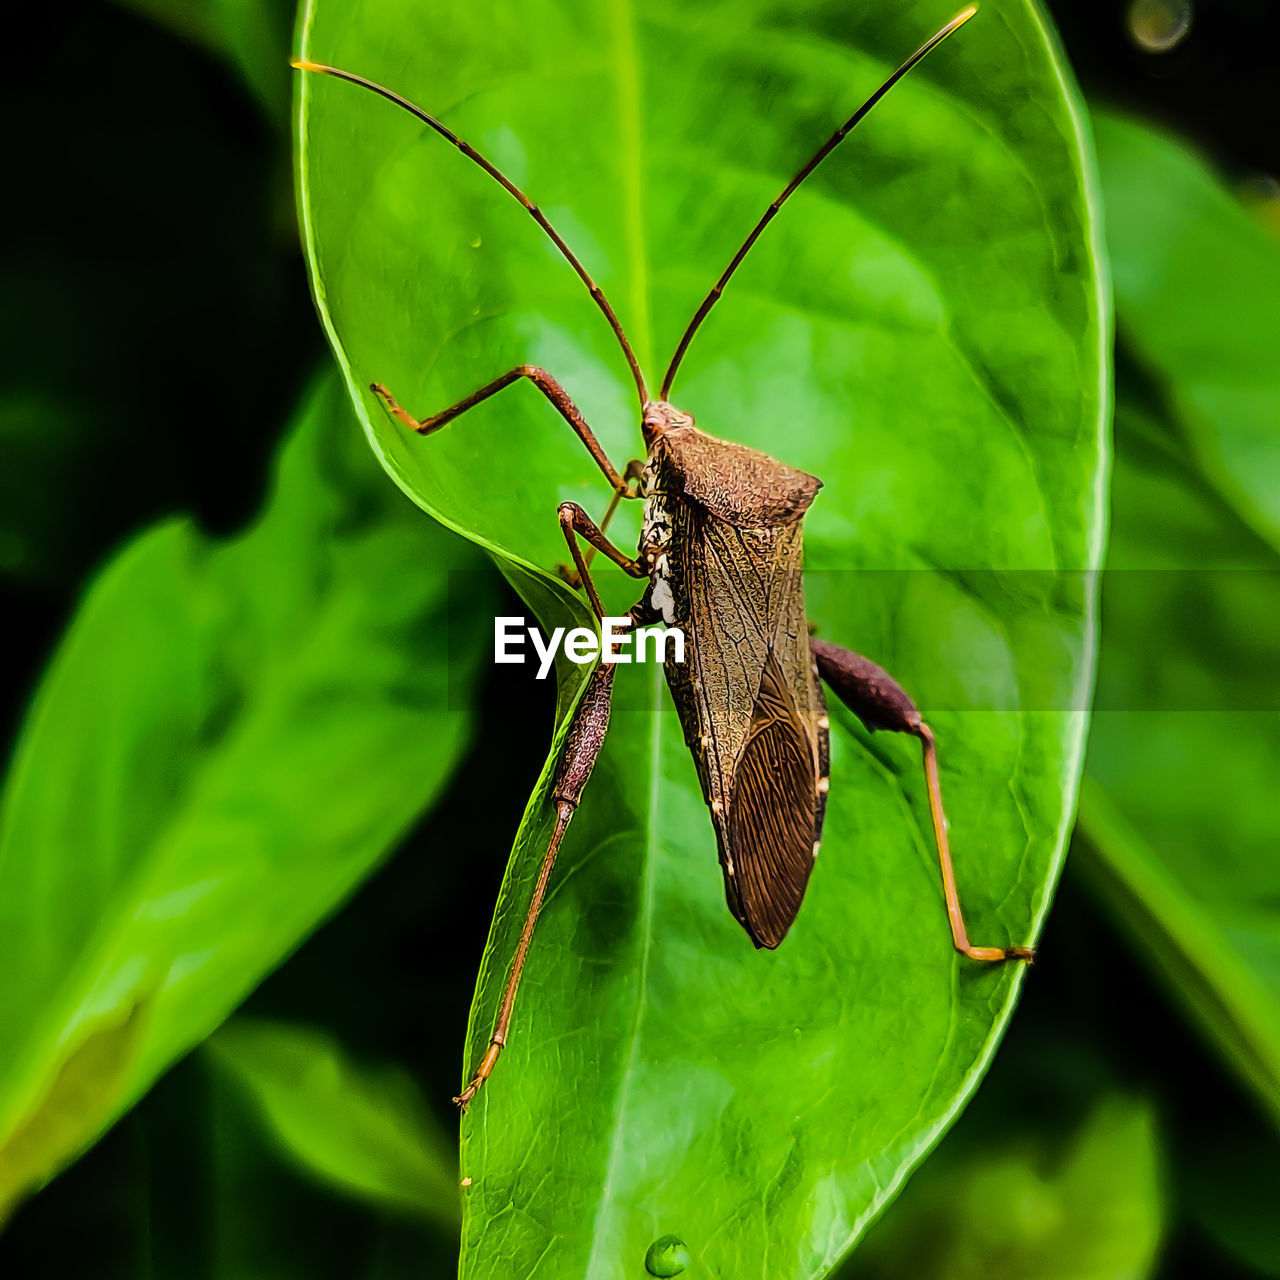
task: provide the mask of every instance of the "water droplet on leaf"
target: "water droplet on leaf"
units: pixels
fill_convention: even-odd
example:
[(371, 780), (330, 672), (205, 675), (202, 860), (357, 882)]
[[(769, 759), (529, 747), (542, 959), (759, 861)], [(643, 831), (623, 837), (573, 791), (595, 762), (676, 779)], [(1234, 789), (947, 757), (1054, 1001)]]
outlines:
[(476, 235), (470, 239), (469, 244), (472, 249), (477, 249), (481, 247), (482, 243), (482, 236)]
[(688, 1249), (680, 1238), (674, 1235), (665, 1235), (654, 1241), (650, 1246), (645, 1257), (645, 1266), (650, 1275), (657, 1277), (674, 1277), (684, 1272), (690, 1264), (691, 1259)]

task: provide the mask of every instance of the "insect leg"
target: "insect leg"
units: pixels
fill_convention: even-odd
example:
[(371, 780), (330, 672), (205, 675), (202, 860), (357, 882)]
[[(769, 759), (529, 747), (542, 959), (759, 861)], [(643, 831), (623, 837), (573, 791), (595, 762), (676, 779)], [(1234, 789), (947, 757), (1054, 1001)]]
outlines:
[(422, 420), (416, 419), (402, 408), (391, 393), (381, 383), (373, 383), (370, 388), (384, 403), (389, 413), (408, 428), (422, 435), (429, 435), (506, 387), (523, 378), (532, 382), (552, 404), (578, 436), (619, 497), (633, 498), (639, 495), (615, 469), (580, 411), (560, 384), (541, 367), (521, 365), (482, 387), (452, 406)]
[(934, 735), (907, 694), (889, 674), (868, 659), (826, 642), (810, 639), (810, 646), (822, 678), (869, 730), (887, 730), (907, 733), (921, 740), (923, 761), (949, 919), (955, 949), (970, 958), (978, 961), (1033, 960), (1033, 948), (1018, 946), (1004, 947), (974, 946), (969, 942), (955, 878), (942, 799)]
[[(646, 462), (639, 459), (631, 459), (622, 476), (629, 482), (637, 482), (642, 478)], [(599, 526), (601, 534), (605, 533), (624, 495), (616, 490)], [(582, 581), (577, 571), (567, 566), (557, 566), (558, 571), (567, 584), (576, 590), (582, 587)], [(596, 547), (592, 545), (585, 556), (585, 565), (589, 567), (596, 553)]]
[(551, 793), (556, 811), (555, 822), (503, 992), (496, 1021), (485, 1054), (467, 1086), (453, 1101), (464, 1110), (492, 1072), (507, 1038), (517, 991), (550, 876), (565, 832), (574, 814), (604, 741), (608, 727), (613, 679), (616, 668), (612, 665), (601, 665), (593, 672), (584, 695), (575, 712), (553, 780)]
[(577, 542), (579, 536), (634, 578), (647, 576), (648, 570), (639, 560), (629, 556), (611, 543), (582, 507), (574, 503), (563, 503), (559, 508), (560, 523), (579, 577), (598, 618), (605, 617), (603, 605), (588, 570), (588, 563)]

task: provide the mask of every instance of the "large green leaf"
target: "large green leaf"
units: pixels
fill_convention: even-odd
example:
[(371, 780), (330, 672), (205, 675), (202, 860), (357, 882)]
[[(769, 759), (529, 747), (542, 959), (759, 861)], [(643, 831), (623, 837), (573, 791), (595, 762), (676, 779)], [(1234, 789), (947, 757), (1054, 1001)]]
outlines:
[(1280, 557), (1271, 502), (1280, 490), (1280, 454), (1271, 438), (1280, 410), (1274, 314), (1280, 271), (1280, 245), (1267, 238), (1200, 162), (1161, 134), (1129, 121), (1104, 115), (1098, 125), (1122, 335), (1141, 357), (1141, 369), (1125, 364), (1117, 412), (1117, 465), (1099, 689), (1082, 810), (1081, 866), (1142, 955), (1279, 1122), (1280, 1107), (1280, 869), (1275, 856), (1280, 830), (1273, 799), (1280, 784), (1280, 636)]
[[(0, 933), (9, 980), (0, 985), (0, 1209), (72, 1156), (146, 1089), (160, 1071), (205, 1035), (375, 866), (447, 778), (467, 740), (471, 716), (446, 709), (450, 685), (464, 698), (475, 666), (464, 637), (488, 606), (488, 576), (475, 571), (450, 614), (449, 566), (478, 568), (470, 550), (430, 524), (370, 466), (341, 391), (333, 383), (310, 400), (283, 460), (275, 493), (261, 522), (235, 541), (213, 546), (185, 524), (165, 524), (126, 548), (96, 582), (38, 691), (4, 794), (0, 842)], [(448, 669), (447, 622), (460, 630), (455, 669)]]
[[(1078, 106), (1037, 9), (1014, 0), (993, 4), (885, 103), (771, 227), (692, 350), (675, 398), (709, 430), (776, 452), (827, 480), (808, 522), (811, 612), (827, 637), (853, 643), (890, 666), (918, 696), (939, 730), (963, 889), (980, 940), (1032, 940), (1045, 913), (1072, 811), (1091, 678), (1092, 584), (1101, 545), (1107, 331)], [(677, 1234), (692, 1251), (691, 1275), (820, 1276), (841, 1256), (953, 1117), (979, 1078), (1012, 1007), (1021, 973), (960, 962), (951, 950), (912, 744), (868, 739), (846, 714), (835, 716), (832, 799), (821, 862), (793, 934), (776, 954), (757, 954), (724, 908), (711, 830), (658, 672), (623, 670), (611, 738), (564, 851), (526, 971), (511, 1045), (463, 1126), (463, 1172), (470, 1178), (461, 1267), (464, 1276), (634, 1276), (654, 1239)], [(434, 110), (531, 192), (614, 299), (650, 377), (742, 235), (804, 156), (916, 44), (952, 14), (940, 3), (817, 3), (482, 4), (448, 11), (389, 0), (347, 7), (317, 0), (303, 8), (300, 55), (379, 79)], [(321, 312), (374, 445), (391, 474), (428, 510), (492, 550), (550, 624), (563, 624), (570, 606), (547, 572), (565, 556), (554, 508), (568, 498), (599, 511), (608, 491), (563, 424), (528, 385), (515, 386), (428, 441), (388, 423), (366, 389), (377, 378), (420, 414), (440, 408), (522, 361), (543, 364), (563, 381), (619, 464), (639, 448), (634, 401), (618, 351), (582, 288), (520, 208), (455, 151), (384, 101), (338, 81), (306, 76), (299, 86), (300, 205)], [(548, 828), (545, 779), (517, 841), (479, 982), (467, 1062), (483, 1047)], [(636, 586), (603, 573), (607, 599), (629, 604)]]

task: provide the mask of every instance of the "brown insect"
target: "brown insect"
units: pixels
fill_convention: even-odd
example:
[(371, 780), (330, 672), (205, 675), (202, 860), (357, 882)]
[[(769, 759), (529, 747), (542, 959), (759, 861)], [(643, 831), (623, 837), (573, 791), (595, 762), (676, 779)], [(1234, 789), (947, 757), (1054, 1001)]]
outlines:
[[(760, 218), (693, 317), (667, 367), (659, 397), (652, 400), (623, 328), (603, 292), (539, 209), (503, 174), (446, 126), (394, 92), (350, 72), (308, 62), (293, 64), (368, 88), (415, 115), (495, 178), (538, 222), (586, 285), (617, 337), (639, 394), (646, 459), (618, 472), (563, 387), (541, 367), (519, 366), (430, 418), (414, 419), (380, 383), (370, 389), (407, 428), (426, 436), (521, 378), (533, 382), (573, 429), (613, 488), (613, 499), (600, 526), (577, 504), (562, 503), (558, 515), (575, 568), (569, 579), (584, 589), (598, 618), (606, 615), (589, 570), (595, 551), (649, 585), (629, 616), (636, 626), (661, 621), (685, 630), (686, 662), (668, 659), (664, 668), (715, 829), (728, 906), (757, 948), (777, 948), (797, 916), (818, 851), (828, 790), (829, 725), (821, 682), (825, 682), (868, 728), (909, 733), (920, 740), (952, 937), (956, 949), (976, 961), (1031, 960), (1030, 947), (976, 947), (968, 941), (949, 849), (933, 735), (904, 690), (880, 667), (851, 651), (811, 638), (806, 620), (802, 573), (802, 521), (822, 482), (759, 451), (705, 434), (667, 398), (692, 337), (744, 257), (785, 201), (898, 80), (977, 11), (970, 6), (912, 54), (812, 156)], [(456, 1102), (464, 1108), (491, 1074), (508, 1034), (516, 992), (557, 853), (602, 745), (608, 725), (614, 666), (594, 670), (568, 731), (551, 789), (557, 816), (509, 973), (488, 1049)], [(638, 555), (631, 557), (608, 540), (605, 530), (620, 501), (642, 498), (645, 505)]]

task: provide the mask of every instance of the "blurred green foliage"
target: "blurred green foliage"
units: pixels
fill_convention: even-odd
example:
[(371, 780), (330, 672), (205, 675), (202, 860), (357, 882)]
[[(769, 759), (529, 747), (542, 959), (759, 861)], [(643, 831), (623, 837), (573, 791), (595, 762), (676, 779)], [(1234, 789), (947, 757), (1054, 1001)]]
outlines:
[[(0, 987), (0, 1210), (45, 1179), (132, 1103), (173, 1060), (208, 1034), (381, 860), (447, 779), (470, 734), (469, 715), (448, 709), (450, 686), (462, 697), (477, 668), (490, 597), (483, 588), (450, 595), (450, 569), (484, 587), (484, 571), (467, 549), (380, 482), (356, 435), (340, 393), (331, 384), (310, 397), (283, 457), (275, 490), (262, 519), (234, 541), (214, 547), (185, 525), (166, 523), (132, 544), (100, 575), (49, 668), (21, 736), (0, 809), (0, 920), (10, 965), (23, 979)], [(450, 660), (448, 626), (472, 636)]]
[(280, 50), (288, 48), (294, 6), (282, 0), (117, 0), (121, 4), (140, 12), (184, 38), (221, 56), (233, 66), (266, 113), (283, 128), (288, 107), (291, 75)]
[(206, 1042), (205, 1050), (225, 1075), (237, 1083), (256, 1104), (262, 1120), (281, 1148), (301, 1168), (346, 1193), (411, 1214), (425, 1214), (449, 1228), (457, 1228), (460, 1199), (455, 1155), (413, 1081), (397, 1067), (374, 1069), (351, 1062), (330, 1037), (315, 1029), (240, 1016), (230, 1021)]
[[(456, 1270), (456, 1164), (438, 1137), (456, 1083), (467, 1001), (500, 871), (499, 858), (545, 754), (553, 710), (549, 691), (462, 683), (451, 705), (479, 708), (483, 729), (454, 780), (472, 715), (444, 715), (439, 630), (445, 596), (435, 567), (465, 553), (399, 498), (360, 452), (356, 429), (330, 398), (331, 414), (312, 403), (265, 517), (248, 535), (216, 543), (170, 522), (128, 547), (93, 586), (43, 685), (6, 790), (5, 822), (24, 809), (42, 818), (0, 856), (6, 970), (0, 1103), (28, 1122), (4, 1158), (11, 1186), (43, 1180), (152, 1086), (66, 1174), (18, 1209), (0, 1237), (0, 1274), (222, 1280), (448, 1276)], [(1117, 299), (1117, 419), (1110, 573), (1104, 585), (1097, 713), (1073, 856), (1018, 1016), (974, 1103), (848, 1265), (848, 1275), (1277, 1277), (1276, 235), (1201, 156), (1166, 134), (1110, 112), (1095, 119)], [(258, 505), (263, 463), (316, 354), (304, 287), (280, 228), (285, 171), (283, 5), (138, 3), (194, 48), (148, 30), (122, 9), (85, 11), (36, 50), (61, 70), (56, 99), (18, 75), (38, 104), (23, 135), (30, 173), (48, 161), (39, 149), (85, 92), (81, 148), (44, 148), (94, 193), (96, 220), (75, 205), (13, 206), (19, 229), (1, 269), (16, 293), (38, 280), (4, 347), (0, 567), (33, 622), (9, 692), (16, 708), (87, 564), (167, 506), (192, 506), (220, 532)], [(184, 914), (220, 877), (191, 880), (173, 854), (177, 792), (236, 798), (236, 836), (270, 831), (283, 907), (251, 875), (254, 844), (192, 861), (227, 873), (211, 906), (235, 926), (227, 949), (188, 953)], [(785, 328), (736, 280), (743, 312), (756, 308), (758, 335), (708, 328), (689, 394), (735, 406), (733, 428), (762, 418), (741, 382), (740, 351), (795, 363)], [(579, 305), (512, 205), (501, 244), (460, 247), (446, 277), (469, 289), (466, 263), (493, 250), (518, 278), (543, 280), (537, 306)], [(549, 474), (520, 481), (549, 512), (558, 498), (599, 493), (562, 430), (527, 404)], [(1109, 45), (1119, 19), (1060, 5), (1070, 50), (1087, 75), (1114, 88), (1138, 73)], [(429, 204), (405, 219), (491, 211), (496, 195), (443, 147), (403, 158), (441, 167)], [(1223, 103), (1248, 102), (1262, 80), (1191, 94), (1180, 118), (1220, 142), (1238, 174), (1251, 127), (1234, 127)], [(601, 404), (598, 420), (626, 424), (605, 338), (560, 360)], [(781, 104), (779, 85), (796, 77), (811, 50), (783, 57), (769, 110), (799, 112), (780, 140), (831, 110), (829, 85)], [(1190, 47), (1221, 47), (1251, 20), (1244, 0), (1198, 11)], [(883, 152), (853, 153), (847, 173), (885, 184), (874, 166), (927, 144), (883, 113)], [(255, 707), (281, 751), (244, 752), (229, 765), (226, 733), (237, 712)], [(924, 857), (894, 863), (934, 937), (932, 884)], [(158, 1077), (314, 929), (207, 1048)], [(736, 174), (736, 208), (771, 194), (772, 159)], [(884, 205), (887, 226), (938, 163), (921, 158)], [(486, 575), (466, 575), (482, 626), (497, 589)], [(1151, 81), (1148, 97), (1164, 106), (1192, 59)], [(849, 395), (875, 421), (876, 361)], [(478, 43), (453, 48), (460, 83), (490, 52)], [(329, 923), (320, 923), (398, 842), (402, 848)], [(454, 431), (452, 447), (482, 450), (487, 422)], [(285, 637), (301, 630), (317, 662), (296, 667)], [(120, 64), (110, 88), (91, 82), (104, 48)], [(856, 1057), (883, 1058), (891, 1042), (871, 1029)], [(135, 86), (168, 106), (124, 114)], [(383, 722), (374, 765), (356, 726)], [(329, 821), (364, 808), (364, 839)], [(418, 356), (430, 335), (403, 325), (398, 340)], [(295, 726), (333, 714), (322, 745)], [(894, 552), (887, 505), (873, 557)], [(705, 263), (679, 275), (673, 293), (702, 285)], [(854, 619), (894, 659), (886, 628)], [(527, 128), (539, 136), (560, 117), (552, 106)]]
[[(1280, 330), (1280, 262), (1274, 235), (1224, 187), (1207, 162), (1173, 138), (1120, 115), (1101, 112), (1095, 116), (1095, 133), (1103, 184), (1122, 353), (1147, 375), (1148, 387), (1168, 423), (1169, 433), (1187, 450), (1189, 464), (1263, 539), (1280, 548), (1280, 487), (1275, 445), (1280, 392), (1280, 364), (1276, 359), (1276, 335)], [(1120, 507), (1120, 517), (1137, 522), (1139, 515)], [(1177, 568), (1201, 567), (1183, 560)]]
[[(1280, 658), (1275, 625), (1280, 613), (1280, 455), (1275, 436), (1280, 417), (1280, 254), (1276, 242), (1215, 181), (1206, 165), (1177, 143), (1129, 120), (1102, 115), (1097, 131), (1108, 212), (1125, 371), (1117, 403), (1115, 496), (1099, 692), (1082, 813), (1082, 863), (1121, 925), (1280, 1125), (1280, 870), (1274, 798), (1280, 791)], [(1151, 643), (1153, 619), (1177, 619)]]
[(1065, 1139), (1028, 1126), (1002, 1139), (987, 1138), (980, 1149), (961, 1152), (950, 1146), (922, 1170), (864, 1251), (858, 1251), (846, 1275), (878, 1280), (907, 1275), (924, 1280), (1132, 1280), (1151, 1274), (1161, 1238), (1162, 1218), (1158, 1130), (1152, 1106), (1120, 1095), (1105, 1096)]

